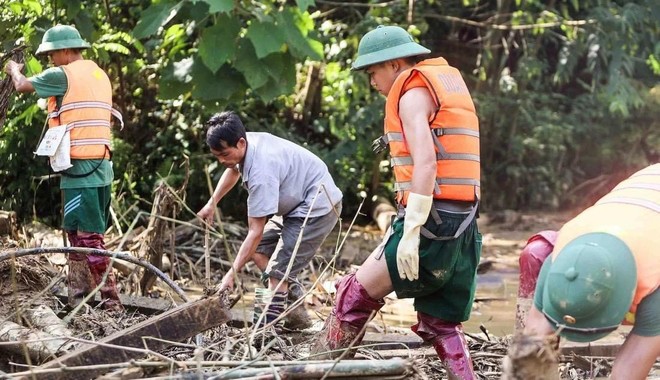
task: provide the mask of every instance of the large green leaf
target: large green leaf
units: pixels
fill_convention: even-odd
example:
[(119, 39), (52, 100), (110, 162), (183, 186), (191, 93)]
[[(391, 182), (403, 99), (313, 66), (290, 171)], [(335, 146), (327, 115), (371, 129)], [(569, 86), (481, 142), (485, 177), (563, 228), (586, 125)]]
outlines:
[(199, 55), (206, 66), (214, 73), (226, 62), (234, 57), (236, 50), (236, 41), (241, 28), (238, 20), (224, 15), (218, 19), (216, 24), (204, 30), (200, 39), (199, 48)]
[(219, 12), (228, 13), (232, 11), (234, 7), (234, 0), (202, 0), (209, 4), (209, 12), (214, 13)]
[(252, 44), (245, 40), (242, 40), (238, 48), (234, 65), (243, 75), (250, 88), (255, 89), (260, 87), (268, 81), (268, 72), (264, 69), (264, 65), (257, 57), (254, 51)]
[(138, 22), (132, 33), (138, 39), (144, 38), (152, 35), (157, 32), (160, 27), (163, 26), (173, 18), (182, 4), (181, 2), (176, 2), (172, 0), (166, 0), (162, 2), (151, 6), (144, 11), (142, 17)]
[(162, 74), (159, 81), (159, 97), (163, 99), (174, 99), (181, 95), (191, 91), (192, 88), (193, 70), (194, 59), (189, 57), (177, 62), (173, 62), (162, 70)]
[(283, 30), (286, 41), (293, 53), (297, 58), (304, 59), (308, 57), (315, 60), (320, 60), (323, 56), (323, 45), (318, 41), (307, 37), (309, 25), (309, 15), (302, 16), (296, 8), (288, 8), (277, 14), (278, 23)]
[(289, 94), (292, 92), (296, 82), (296, 75), (295, 62), (291, 56), (287, 54), (274, 54), (263, 60), (264, 66), (269, 74), (269, 79), (267, 83), (255, 90), (258, 96), (266, 103), (270, 102), (279, 96)]
[(204, 64), (196, 61), (193, 66), (194, 88), (192, 94), (194, 98), (204, 101), (229, 99), (236, 93), (244, 90), (244, 85), (241, 79), (241, 75), (232, 68), (227, 65), (223, 65), (214, 75)]
[(267, 55), (281, 50), (281, 48), (285, 41), (285, 37), (281, 28), (278, 26), (270, 22), (262, 22), (253, 20), (247, 31), (246, 35), (250, 40), (254, 46), (257, 58), (261, 58), (267, 56)]

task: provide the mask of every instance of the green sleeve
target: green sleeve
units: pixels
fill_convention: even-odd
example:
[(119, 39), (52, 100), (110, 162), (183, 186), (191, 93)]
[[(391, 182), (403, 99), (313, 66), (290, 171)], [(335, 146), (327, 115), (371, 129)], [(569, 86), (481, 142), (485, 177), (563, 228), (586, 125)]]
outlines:
[(59, 67), (52, 67), (36, 75), (29, 78), (28, 79), (33, 86), (37, 95), (41, 98), (47, 98), (53, 96), (60, 97), (64, 96), (68, 88), (68, 81), (63, 69)]
[(631, 332), (640, 336), (649, 337), (660, 336), (660, 287), (644, 298), (642, 300), (638, 306), (636, 311), (634, 327)]
[(534, 304), (536, 308), (541, 312), (543, 308), (543, 292), (546, 279), (551, 265), (552, 258), (550, 255), (544, 262), (541, 268), (539, 275), (537, 279), (537, 283), (534, 295)]

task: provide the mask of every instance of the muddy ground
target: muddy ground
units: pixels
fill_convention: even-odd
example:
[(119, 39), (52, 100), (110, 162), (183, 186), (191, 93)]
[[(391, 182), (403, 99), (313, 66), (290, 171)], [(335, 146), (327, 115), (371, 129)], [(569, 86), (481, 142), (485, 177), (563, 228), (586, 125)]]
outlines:
[[(499, 379), (502, 372), (501, 362), (510, 342), (514, 322), (518, 254), (532, 233), (545, 229), (558, 229), (573, 213), (528, 214), (506, 211), (482, 215), (479, 222), (484, 238), (482, 269), (479, 275), (477, 297), (471, 319), (465, 325), (476, 370), (480, 379)], [(73, 315), (60, 298), (53, 295), (64, 288), (65, 259), (61, 254), (0, 261), (0, 321), (12, 321), (21, 323), (20, 310), (38, 305), (47, 305), (61, 318), (66, 318), (73, 336), (80, 339), (97, 340), (150, 318), (133, 307), (121, 315), (109, 314), (97, 307), (84, 307)], [(319, 258), (302, 275), (309, 294), (305, 297), (307, 311), (315, 323), (313, 327), (305, 331), (284, 334), (262, 353), (261, 359), (295, 361), (305, 357), (331, 307), (333, 280), (359, 265), (380, 240), (381, 233), (375, 226), (353, 227), (347, 232), (346, 224), (341, 235), (329, 237)], [(174, 345), (158, 354), (176, 361), (187, 361), (202, 357), (207, 362), (248, 360), (259, 352), (246, 343), (246, 332), (251, 331), (244, 323), (249, 323), (254, 290), (258, 285), (258, 269), (251, 267), (241, 275), (241, 286), (235, 293), (242, 294), (241, 301), (235, 306), (234, 321), (228, 325), (208, 330), (193, 340)], [(430, 346), (419, 346), (408, 328), (416, 322), (411, 300), (399, 300), (392, 295), (380, 314), (369, 324), (368, 335), (377, 339), (380, 334), (400, 334), (402, 342), (413, 347), (366, 347), (359, 350), (357, 358), (379, 358), (406, 357), (413, 361), (409, 374), (402, 378), (443, 379), (445, 372)], [(177, 238), (172, 240), (176, 252), (175, 265), (164, 268), (193, 299), (200, 298), (204, 289), (204, 265), (198, 245), (203, 245), (204, 234), (198, 231), (183, 238), (177, 229)], [(579, 379), (607, 376), (612, 359), (560, 357), (560, 378)], [(2, 251), (25, 246), (63, 246), (60, 232), (39, 226), (28, 226), (28, 233), (17, 240), (2, 238)], [(226, 269), (225, 247), (237, 249), (244, 229), (239, 225), (226, 224), (227, 244), (212, 244), (214, 258), (211, 278), (217, 283)], [(6, 378), (27, 368), (28, 362), (23, 355), (9, 354), (0, 344), (0, 368)], [(139, 369), (132, 378), (171, 377), (185, 372), (136, 365), (132, 370)], [(135, 289), (136, 275), (117, 270), (117, 275), (123, 294)], [(108, 237), (109, 248), (133, 249), (140, 236), (135, 234), (134, 240)], [(165, 284), (158, 282), (149, 296), (175, 299)], [(333, 263), (335, 269), (323, 273), (324, 265)], [(338, 257), (331, 259), (337, 245), (341, 247)], [(220, 371), (216, 367), (208, 366), (206, 371)]]

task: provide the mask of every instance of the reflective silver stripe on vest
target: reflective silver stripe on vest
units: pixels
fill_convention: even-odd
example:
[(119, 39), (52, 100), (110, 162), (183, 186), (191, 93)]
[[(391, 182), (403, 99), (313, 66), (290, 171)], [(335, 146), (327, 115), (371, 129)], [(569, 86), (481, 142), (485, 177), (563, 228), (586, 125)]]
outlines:
[(400, 132), (388, 132), (390, 133), (386, 133), (383, 137), (384, 141), (386, 144), (392, 141), (401, 142), (403, 141), (403, 134)]
[(612, 197), (614, 198), (605, 199), (597, 202), (596, 205), (616, 203), (620, 203), (625, 204), (634, 205), (646, 208), (656, 212), (660, 213), (660, 205), (652, 201), (648, 200), (641, 199), (629, 197)]
[(465, 135), (474, 137), (479, 138), (480, 136), (478, 131), (466, 128), (462, 128), (458, 127), (454, 128), (448, 128), (432, 128), (433, 134), (439, 137), (445, 135)]
[(71, 122), (72, 123), (67, 124), (67, 131), (70, 131), (75, 128), (82, 127), (99, 127), (110, 128), (110, 122), (106, 120), (95, 119), (93, 120), (87, 120)]
[[(478, 155), (462, 153), (450, 153), (452, 154), (445, 153), (442, 156), (441, 153), (436, 153), (436, 160), (469, 160), (473, 161), (480, 162), (480, 158)], [(392, 157), (390, 160), (390, 164), (392, 167), (396, 166), (400, 166), (413, 165), (413, 160), (411, 156), (404, 156), (400, 157)]]
[(71, 141), (71, 146), (79, 146), (98, 145), (111, 145), (111, 143), (109, 139), (81, 139), (83, 140), (78, 139), (78, 140)]
[[(472, 130), (467, 128), (431, 128), (432, 133), (436, 136), (451, 135), (465, 135), (474, 137), (479, 138), (479, 131)], [(385, 143), (388, 143), (392, 141), (397, 142), (403, 142), (403, 134), (400, 132), (390, 132), (383, 135)]]
[(64, 112), (76, 109), (89, 108), (99, 108), (111, 111), (109, 112), (114, 116), (119, 120), (122, 129), (124, 125), (122, 114), (117, 110), (107, 103), (103, 102), (93, 101), (81, 101), (79, 102), (74, 102), (62, 105), (58, 111), (54, 111), (50, 113), (48, 117), (51, 118), (59, 117), (60, 114)]
[[(468, 178), (436, 178), (436, 185), (466, 185), (480, 187), (480, 181), (474, 179)], [(411, 181), (404, 182), (394, 182), (394, 191), (408, 191), (411, 187)]]
[(119, 120), (121, 127), (120, 129), (123, 129), (124, 125), (123, 117), (122, 115), (119, 111), (114, 108), (111, 109), (111, 114), (116, 118)]

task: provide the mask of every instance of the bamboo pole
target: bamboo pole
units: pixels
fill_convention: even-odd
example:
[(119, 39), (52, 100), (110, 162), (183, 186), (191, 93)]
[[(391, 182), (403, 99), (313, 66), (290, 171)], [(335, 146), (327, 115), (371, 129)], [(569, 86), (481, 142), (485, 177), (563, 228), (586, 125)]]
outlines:
[(308, 379), (319, 378), (323, 376), (353, 378), (368, 376), (372, 377), (401, 376), (412, 373), (412, 361), (408, 359), (396, 358), (385, 360), (349, 360), (336, 363), (330, 361), (314, 364), (290, 364), (278, 367), (264, 368), (255, 368), (239, 369), (220, 372), (215, 373), (218, 379), (239, 379), (251, 377), (265, 378), (266, 379), (282, 377), (288, 379)]

